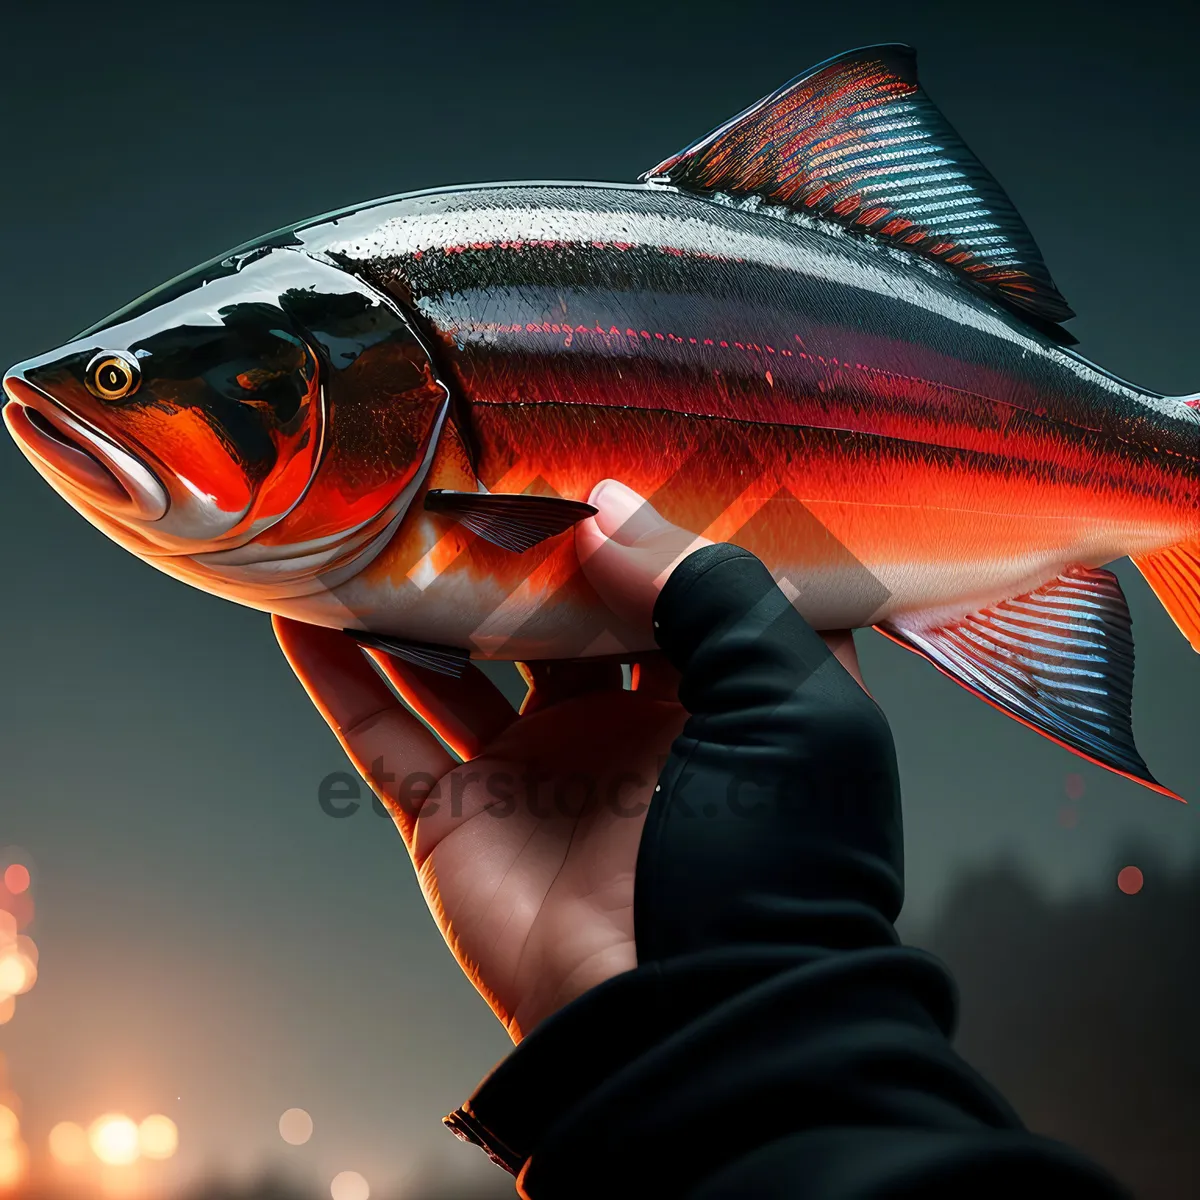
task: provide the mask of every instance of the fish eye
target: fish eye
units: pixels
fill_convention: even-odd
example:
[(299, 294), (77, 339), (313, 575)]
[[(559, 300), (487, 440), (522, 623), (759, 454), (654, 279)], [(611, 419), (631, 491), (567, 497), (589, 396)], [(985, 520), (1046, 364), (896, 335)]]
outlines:
[(85, 375), (85, 383), (89, 391), (99, 399), (111, 402), (121, 400), (134, 392), (140, 383), (141, 372), (136, 360), (123, 354), (105, 351), (98, 354), (89, 362)]

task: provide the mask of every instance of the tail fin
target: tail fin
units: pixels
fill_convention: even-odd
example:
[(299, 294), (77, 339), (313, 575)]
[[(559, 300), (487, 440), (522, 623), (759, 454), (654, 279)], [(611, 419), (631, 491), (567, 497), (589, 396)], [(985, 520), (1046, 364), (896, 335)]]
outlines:
[[(1200, 539), (1196, 539), (1153, 554), (1133, 557), (1133, 561), (1177, 626), (1187, 639), (1194, 650), (1200, 653)], [(1191, 409), (1200, 412), (1200, 393), (1171, 398)]]
[[(1194, 650), (1200, 653), (1200, 540), (1194, 540), (1154, 554), (1132, 558), (1135, 564)], [(1196, 397), (1194, 406), (1200, 408), (1200, 397)]]

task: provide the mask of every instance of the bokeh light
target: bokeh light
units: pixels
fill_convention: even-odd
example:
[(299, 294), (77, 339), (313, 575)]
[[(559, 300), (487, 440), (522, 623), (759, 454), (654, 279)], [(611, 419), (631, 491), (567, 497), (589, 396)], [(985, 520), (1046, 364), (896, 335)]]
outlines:
[(284, 1141), (291, 1145), (298, 1146), (307, 1143), (313, 1134), (313, 1121), (308, 1112), (300, 1108), (291, 1108), (283, 1113), (279, 1121), (279, 1132)]
[(1082, 798), (1086, 791), (1084, 777), (1078, 773), (1068, 773), (1065, 778), (1064, 784), (1067, 797), (1072, 801), (1077, 802)]
[(30, 990), (36, 981), (37, 969), (33, 961), (20, 951), (14, 947), (0, 953), (0, 997), (21, 995)]
[(21, 1182), (28, 1165), (28, 1153), (25, 1146), (19, 1140), (10, 1142), (0, 1142), (0, 1188), (10, 1188)]
[(30, 873), (27, 867), (19, 863), (12, 863), (6, 869), (3, 877), (5, 886), (12, 895), (19, 895), (28, 890), (31, 880)]
[(89, 1152), (88, 1138), (82, 1127), (74, 1122), (64, 1121), (54, 1126), (49, 1135), (48, 1142), (51, 1155), (60, 1163), (67, 1166), (78, 1166), (87, 1160)]
[(362, 1175), (353, 1171), (345, 1171), (338, 1174), (331, 1183), (331, 1194), (332, 1200), (369, 1200), (370, 1192), (369, 1185)]
[(1118, 888), (1127, 895), (1137, 894), (1142, 889), (1144, 880), (1142, 871), (1138, 867), (1130, 865), (1121, 869), (1117, 877)]
[(143, 1119), (139, 1127), (139, 1143), (141, 1154), (147, 1158), (161, 1160), (173, 1157), (178, 1147), (178, 1129), (174, 1122), (166, 1115), (156, 1114)]
[[(0, 889), (0, 1026), (6, 1025), (16, 1013), (16, 997), (30, 990), (36, 981), (38, 954), (34, 941), (20, 933), (33, 918), (33, 902), (29, 892), (30, 872), (19, 862), (10, 861), (0, 877), (3, 885)], [(4, 1088), (5, 1060), (0, 1053), (0, 1096), (6, 1101), (0, 1104), (0, 1190), (7, 1192), (22, 1185), (29, 1168), (29, 1151), (21, 1135), (18, 1100)]]
[(22, 1181), (28, 1165), (28, 1152), (20, 1137), (20, 1123), (16, 1112), (6, 1105), (0, 1105), (0, 1188), (7, 1189), (14, 1187)]
[[(28, 870), (22, 866), (15, 873), (12, 865), (5, 869), (0, 865), (0, 915), (0, 937), (7, 941), (23, 930), (32, 922), (34, 915), (33, 893), (27, 882)], [(21, 885), (21, 891), (14, 891), (8, 886), (9, 882)], [(5, 860), (0, 852), (0, 864)]]
[(138, 1158), (140, 1151), (138, 1126), (128, 1117), (117, 1114), (107, 1114), (94, 1121), (89, 1130), (89, 1142), (94, 1153), (99, 1160), (108, 1165), (117, 1166), (130, 1164)]

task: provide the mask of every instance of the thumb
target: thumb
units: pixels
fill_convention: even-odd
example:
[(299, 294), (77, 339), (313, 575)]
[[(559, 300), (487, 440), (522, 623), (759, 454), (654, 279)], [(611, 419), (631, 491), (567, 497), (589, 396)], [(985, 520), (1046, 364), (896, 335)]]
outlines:
[(606, 479), (595, 485), (588, 500), (599, 512), (576, 525), (576, 551), (588, 581), (612, 611), (634, 627), (650, 627), (655, 600), (672, 571), (692, 552), (712, 541), (667, 522), (645, 498), (616, 480)]

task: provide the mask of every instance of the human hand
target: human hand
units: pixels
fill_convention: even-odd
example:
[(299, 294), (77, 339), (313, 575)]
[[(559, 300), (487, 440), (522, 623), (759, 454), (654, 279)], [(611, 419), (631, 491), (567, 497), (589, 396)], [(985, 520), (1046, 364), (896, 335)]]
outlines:
[[(588, 501), (601, 512), (576, 526), (576, 548), (588, 580), (611, 609), (633, 626), (649, 626), (656, 596), (675, 567), (697, 549), (712, 541), (665, 522), (648, 501), (631, 489), (615, 480), (603, 480), (593, 489)], [(821, 632), (821, 636), (842, 665), (865, 690), (857, 658), (852, 629)]]
[[(646, 811), (670, 746), (688, 718), (677, 697), (678, 676), (659, 654), (639, 663), (637, 690), (623, 690), (620, 666), (610, 662), (533, 663), (525, 667), (531, 690), (519, 716), (479, 669), (471, 664), (461, 679), (440, 678), (378, 652), (367, 652), (402, 699), (393, 695), (355, 642), (343, 633), (275, 617), (274, 630), (288, 661), (356, 767), (391, 813), (408, 851), (430, 910), (459, 964), (516, 1041), (563, 1004), (637, 963), (633, 927), (634, 870)], [(627, 620), (649, 625), (656, 595), (679, 561), (708, 541), (665, 523), (641, 497), (613, 481), (603, 481), (589, 499), (600, 511), (577, 527), (576, 542), (583, 569), (600, 596)], [(457, 753), (448, 752), (425, 722)]]

